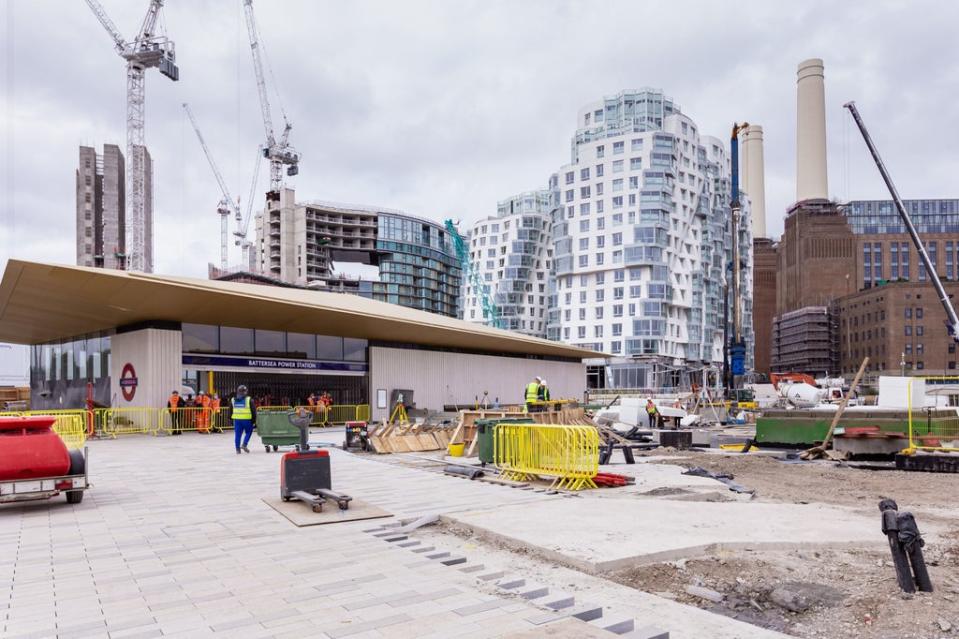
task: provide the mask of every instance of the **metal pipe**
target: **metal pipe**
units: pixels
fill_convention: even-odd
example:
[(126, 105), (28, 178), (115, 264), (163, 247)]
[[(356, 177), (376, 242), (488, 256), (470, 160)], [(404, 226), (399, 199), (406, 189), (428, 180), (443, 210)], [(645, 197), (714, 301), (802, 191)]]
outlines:
[(854, 102), (850, 101), (843, 105), (849, 110), (857, 125), (897, 208), (900, 217), (905, 225), (939, 297), (940, 302), (945, 310), (949, 324), (949, 330), (955, 340), (959, 342), (959, 318), (947, 294), (912, 221), (869, 134)]

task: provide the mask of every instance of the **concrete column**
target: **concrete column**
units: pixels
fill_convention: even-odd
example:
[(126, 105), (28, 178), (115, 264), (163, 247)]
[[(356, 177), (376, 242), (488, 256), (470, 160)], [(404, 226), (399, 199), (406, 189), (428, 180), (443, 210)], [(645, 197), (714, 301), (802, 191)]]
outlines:
[(750, 198), (753, 235), (754, 238), (766, 238), (765, 198), (763, 128), (759, 125), (749, 125), (743, 135), (743, 189)]
[(824, 72), (823, 61), (817, 58), (804, 61), (798, 65), (797, 78), (797, 171), (796, 175), (797, 201), (828, 198), (824, 84)]

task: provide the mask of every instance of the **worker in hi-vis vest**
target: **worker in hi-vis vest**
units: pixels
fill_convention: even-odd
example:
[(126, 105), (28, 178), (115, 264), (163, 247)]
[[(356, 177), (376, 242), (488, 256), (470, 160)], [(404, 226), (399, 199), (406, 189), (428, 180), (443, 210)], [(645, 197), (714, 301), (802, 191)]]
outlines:
[(541, 406), (536, 402), (539, 400), (540, 388), (542, 380), (537, 375), (533, 381), (528, 384), (525, 389), (525, 400), (527, 412), (538, 412)]
[(241, 451), (249, 453), (248, 444), (252, 434), (256, 418), (256, 407), (247, 393), (247, 386), (239, 385), (231, 403), (232, 409), (232, 419), (234, 428), (236, 453), (240, 455)]

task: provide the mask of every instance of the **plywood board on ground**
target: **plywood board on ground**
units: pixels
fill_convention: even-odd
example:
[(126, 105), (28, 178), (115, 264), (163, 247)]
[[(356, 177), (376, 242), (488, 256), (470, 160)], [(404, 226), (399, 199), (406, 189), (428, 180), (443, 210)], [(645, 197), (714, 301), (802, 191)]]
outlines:
[(333, 524), (361, 520), (392, 517), (392, 513), (386, 511), (365, 501), (353, 499), (348, 510), (340, 510), (334, 502), (328, 502), (321, 513), (314, 513), (309, 505), (298, 501), (284, 502), (280, 497), (262, 497), (262, 501), (282, 515), (292, 523), (298, 527)]

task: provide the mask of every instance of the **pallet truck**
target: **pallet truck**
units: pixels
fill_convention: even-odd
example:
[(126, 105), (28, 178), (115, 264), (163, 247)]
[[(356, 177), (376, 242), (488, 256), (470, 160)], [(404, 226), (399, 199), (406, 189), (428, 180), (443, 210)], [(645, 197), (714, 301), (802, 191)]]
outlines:
[(335, 502), (341, 510), (347, 510), (352, 497), (335, 492), (332, 488), (330, 460), (328, 451), (320, 449), (311, 450), (308, 442), (309, 434), (309, 427), (313, 417), (312, 413), (301, 408), (288, 413), (288, 420), (300, 430), (300, 440), (294, 452), (285, 453), (281, 458), (280, 479), (280, 493), (283, 501), (297, 500), (311, 506), (313, 512), (320, 513), (327, 500)]

